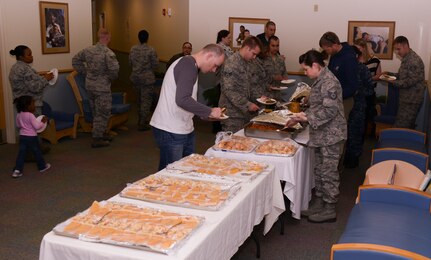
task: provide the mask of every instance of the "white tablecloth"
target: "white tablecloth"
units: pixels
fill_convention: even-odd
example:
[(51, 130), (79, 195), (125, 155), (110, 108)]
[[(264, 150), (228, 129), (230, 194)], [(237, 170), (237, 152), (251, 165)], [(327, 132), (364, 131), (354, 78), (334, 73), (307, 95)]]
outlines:
[[(283, 191), (283, 192), (290, 201), (290, 208), (293, 218), (300, 219), (300, 211), (308, 208), (308, 204), (311, 198), (311, 190), (314, 186), (313, 167), (313, 162), (312, 149), (301, 145), (293, 157), (272, 156), (264, 155), (259, 155), (252, 153), (247, 153), (229, 152), (217, 150), (210, 148), (206, 151), (206, 155), (233, 159), (246, 160), (252, 160), (260, 162), (264, 162), (275, 166), (275, 171), (280, 180), (287, 181)], [(308, 128), (295, 138), (298, 142), (304, 143), (308, 143)], [(244, 131), (241, 130), (234, 135), (244, 136)], [(263, 141), (266, 139), (258, 139)]]
[(47, 233), (42, 240), (40, 251), (40, 259), (45, 260), (89, 259), (94, 260), (102, 260), (111, 259), (115, 260), (138, 259), (213, 259), (217, 260), (224, 259), (230, 259), (251, 233), (254, 226), (259, 224), (265, 216), (265, 228), (264, 233), (268, 232), (279, 216), (285, 209), (278, 176), (275, 174), (274, 167), (270, 166), (267, 171), (259, 175), (253, 181), (243, 183), (239, 192), (219, 211), (208, 211), (157, 204), (123, 198), (117, 195), (109, 200), (124, 202), (177, 212), (184, 214), (190, 214), (206, 217), (203, 225), (197, 229), (177, 251), (170, 255), (166, 255), (128, 248), (98, 243), (85, 242), (80, 240), (56, 235), (52, 232)]

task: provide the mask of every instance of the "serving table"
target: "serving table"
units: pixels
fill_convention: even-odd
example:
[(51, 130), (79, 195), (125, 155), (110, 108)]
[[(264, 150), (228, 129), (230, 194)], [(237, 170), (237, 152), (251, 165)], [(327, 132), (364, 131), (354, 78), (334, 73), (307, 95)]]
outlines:
[[(290, 209), (294, 218), (299, 219), (301, 215), (300, 212), (308, 208), (308, 205), (311, 198), (311, 190), (314, 186), (313, 167), (313, 153), (311, 149), (305, 146), (309, 140), (309, 130), (307, 126), (303, 131), (298, 133), (294, 140), (304, 145), (300, 145), (294, 156), (290, 157), (286, 157), (270, 155), (260, 155), (252, 153), (243, 153), (220, 150), (216, 150), (209, 148), (204, 155), (219, 157), (242, 160), (253, 160), (258, 162), (262, 162), (274, 165), (276, 174), (279, 178), (281, 180), (286, 182), (283, 192), (290, 201)], [(243, 129), (234, 134), (236, 135), (244, 136), (244, 129)], [(260, 141), (264, 141), (266, 139), (259, 139)]]
[(185, 208), (124, 198), (117, 195), (108, 200), (127, 203), (186, 214), (204, 217), (205, 221), (188, 239), (169, 255), (130, 248), (99, 243), (93, 243), (58, 235), (51, 231), (45, 235), (41, 243), (40, 252), (40, 259), (45, 260), (66, 259), (82, 259), (101, 260), (111, 259), (115, 260), (152, 259), (230, 259), (253, 231), (253, 227), (261, 222), (265, 218), (264, 234), (266, 234), (277, 220), (279, 215), (285, 211), (283, 196), (280, 185), (280, 181), (274, 167), (270, 165), (265, 172), (258, 175), (254, 180), (243, 182), (237, 194), (218, 211), (208, 211), (189, 208)]

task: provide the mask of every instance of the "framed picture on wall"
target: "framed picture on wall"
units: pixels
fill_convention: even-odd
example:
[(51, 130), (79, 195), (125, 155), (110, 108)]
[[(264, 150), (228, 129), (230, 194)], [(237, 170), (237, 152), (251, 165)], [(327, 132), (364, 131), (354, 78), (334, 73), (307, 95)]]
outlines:
[(351, 45), (356, 39), (361, 38), (365, 39), (369, 44), (375, 55), (381, 59), (392, 59), (393, 55), (393, 45), (395, 26), (395, 22), (391, 21), (348, 21), (348, 41)]
[(259, 34), (264, 32), (265, 25), (270, 19), (262, 18), (247, 18), (229, 17), (229, 30), (232, 36), (231, 47), (232, 49), (236, 49), (240, 48), (244, 39), (244, 31), (248, 30), (251, 36), (255, 36)]
[(68, 12), (68, 3), (44, 2), (39, 2), (41, 31), (42, 51), (43, 54), (64, 53), (70, 53), (69, 39), (70, 37), (69, 33)]

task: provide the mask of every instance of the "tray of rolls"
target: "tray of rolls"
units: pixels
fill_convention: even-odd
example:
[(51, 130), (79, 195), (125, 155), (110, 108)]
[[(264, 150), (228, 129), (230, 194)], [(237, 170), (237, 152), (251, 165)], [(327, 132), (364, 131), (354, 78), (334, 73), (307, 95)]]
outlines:
[(177, 249), (201, 226), (205, 219), (201, 217), (181, 214), (173, 212), (128, 204), (124, 203), (104, 201), (99, 202), (95, 201), (88, 209), (57, 225), (53, 230), (56, 234), (75, 238), (89, 242), (96, 242), (151, 251), (166, 254), (170, 254)]
[(184, 178), (160, 174), (155, 174), (128, 185), (120, 192), (120, 196), (123, 197), (157, 203), (177, 206), (191, 208), (215, 211), (220, 209), (226, 202), (229, 199), (235, 195), (240, 188), (240, 183), (232, 181), (212, 181), (189, 178)]
[(297, 143), (290, 139), (287, 139), (283, 140), (268, 140), (261, 143), (259, 145), (255, 150), (254, 153), (260, 155), (284, 156), (294, 156), (299, 146)]
[(253, 151), (259, 142), (259, 141), (253, 138), (241, 136), (231, 135), (230, 136), (226, 136), (219, 141), (212, 147), (214, 150), (218, 150), (234, 152), (243, 153), (249, 153)]
[(170, 164), (166, 168), (167, 171), (184, 175), (199, 177), (205, 179), (226, 179), (247, 180), (254, 179), (259, 174), (266, 170), (268, 166), (267, 164), (259, 162), (247, 160), (237, 160), (196, 154), (192, 154), (186, 157), (185, 157), (180, 160)]

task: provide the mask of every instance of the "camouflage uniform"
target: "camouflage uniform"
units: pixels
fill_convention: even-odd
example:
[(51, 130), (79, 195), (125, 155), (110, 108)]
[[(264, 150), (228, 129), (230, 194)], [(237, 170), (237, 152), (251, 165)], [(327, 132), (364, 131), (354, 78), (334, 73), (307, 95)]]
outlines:
[(9, 74), (9, 79), (11, 83), (13, 94), (13, 99), (26, 95), (34, 97), (36, 109), (34, 115), (38, 116), (42, 114), (43, 98), (43, 89), (49, 85), (48, 81), (43, 77), (38, 74), (30, 65), (22, 61), (17, 61), (12, 67)]
[(111, 87), (111, 80), (118, 78), (119, 64), (114, 53), (105, 45), (98, 43), (96, 45), (88, 47), (75, 55), (72, 60), (72, 64), (74, 69), (81, 73), (86, 75), (85, 86), (88, 94), (93, 116), (92, 137), (95, 138), (102, 138), (107, 131), (108, 122), (111, 115), (112, 100)]
[(392, 82), (393, 86), (399, 88), (399, 104), (394, 127), (413, 128), (414, 130), (416, 118), (424, 98), (424, 91), (426, 87), (424, 75), (424, 65), (422, 60), (414, 51), (410, 49), (409, 53), (403, 58), (398, 73), (393, 74), (398, 79)]
[(360, 84), (357, 92), (354, 96), (354, 104), (348, 118), (348, 136), (346, 145), (345, 158), (346, 161), (351, 161), (357, 162), (359, 157), (362, 152), (362, 148), (364, 141), (366, 114), (367, 105), (366, 100), (367, 97), (374, 95), (374, 87), (371, 74), (369, 70), (365, 64), (359, 62), (359, 80)]
[(129, 63), (132, 67), (132, 71), (130, 79), (137, 93), (138, 117), (139, 115), (138, 125), (148, 125), (150, 115), (150, 111), (152, 104), (152, 96), (154, 92), (154, 88), (155, 78), (154, 70), (158, 67), (158, 58), (156, 53), (154, 49), (146, 44), (144, 43), (132, 47), (130, 52), (129, 59)]
[(253, 61), (247, 62), (241, 57), (239, 52), (235, 52), (230, 58), (226, 60), (222, 71), (221, 80), (221, 93), (219, 102), (219, 106), (227, 108), (228, 119), (222, 121), (222, 129), (225, 131), (230, 131), (235, 132), (243, 128), (245, 124), (249, 122), (251, 118), (255, 116), (256, 112), (248, 112), (248, 105), (251, 103), (255, 103), (256, 98), (260, 97), (261, 90), (255, 88), (251, 79), (257, 75), (252, 75), (251, 68), (252, 70), (250, 63)]
[(277, 75), (281, 75), (283, 77), (288, 77), (284, 59), (282, 58), (280, 54), (276, 54), (274, 58), (269, 55), (263, 60), (263, 65), (267, 74), (271, 77), (271, 85), (276, 86), (282, 86), (283, 84), (279, 81), (274, 80), (273, 77)]
[(315, 163), (314, 168), (316, 197), (323, 197), (324, 202), (332, 204), (338, 202), (339, 188), (339, 178), (338, 165), (342, 152), (343, 142), (347, 137), (347, 126), (344, 114), (341, 85), (335, 76), (331, 73), (327, 67), (323, 67), (320, 75), (312, 85), (309, 100), (310, 107), (306, 112), (310, 128), (310, 137), (309, 146), (315, 148)]

